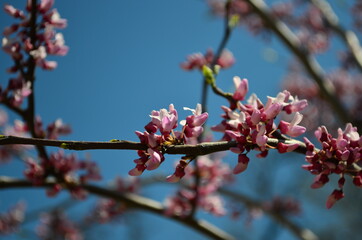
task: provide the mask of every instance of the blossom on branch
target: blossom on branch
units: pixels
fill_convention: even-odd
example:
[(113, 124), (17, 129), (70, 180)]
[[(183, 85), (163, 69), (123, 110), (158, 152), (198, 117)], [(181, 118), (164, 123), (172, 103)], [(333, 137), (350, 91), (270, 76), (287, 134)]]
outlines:
[(24, 221), (24, 217), (25, 213), (24, 214), (25, 209), (25, 205), (22, 201), (16, 204), (16, 205), (9, 209), (7, 213), (4, 213), (0, 214), (0, 234), (10, 234), (16, 231), (21, 223)]
[[(203, 66), (210, 66), (213, 62), (215, 57), (213, 51), (209, 48), (206, 53), (204, 55), (201, 53), (195, 53), (187, 57), (187, 61), (180, 64), (181, 68), (188, 71), (191, 70), (197, 69), (201, 70)], [(216, 64), (222, 68), (228, 68), (232, 66), (235, 62), (234, 56), (233, 55), (229, 50), (226, 49), (221, 53), (220, 57), (216, 60), (215, 64)]]
[(84, 240), (83, 236), (79, 228), (71, 221), (67, 218), (63, 211), (59, 210), (55, 210), (48, 213), (43, 213), (41, 217), (41, 224), (37, 228), (37, 233), (40, 239), (46, 240), (49, 239), (55, 239)]
[[(211, 128), (212, 130), (224, 133), (223, 140), (229, 141), (233, 140), (237, 142), (237, 146), (230, 149), (233, 152), (239, 155), (238, 159), (238, 163), (234, 169), (235, 174), (243, 172), (249, 163), (249, 158), (245, 155), (252, 149), (262, 151), (257, 157), (264, 157), (268, 154), (268, 149), (273, 148), (267, 144), (268, 138), (274, 138), (274, 132), (280, 130), (280, 134), (286, 134), (292, 137), (297, 137), (304, 133), (306, 129), (298, 125), (302, 119), (302, 115), (298, 112), (304, 109), (307, 105), (306, 100), (299, 100), (291, 96), (288, 91), (284, 91), (277, 94), (276, 98), (270, 97), (265, 105), (260, 101), (255, 94), (251, 95), (245, 104), (237, 101), (237, 104), (231, 104), (231, 108), (224, 106), (222, 108), (225, 113), (221, 116), (224, 120), (219, 124)], [(233, 99), (244, 99), (248, 89), (248, 83), (247, 79), (239, 80), (241, 79), (235, 76), (234, 81), (236, 89), (234, 95), (239, 96)], [(294, 118), (291, 122), (281, 121), (279, 125), (276, 124), (276, 118), (283, 112), (288, 114), (295, 113)], [(291, 146), (284, 144), (279, 144), (276, 146), (280, 153), (288, 152), (297, 147), (295, 144)]]
[[(134, 176), (139, 176), (146, 170), (153, 170), (158, 168), (161, 163), (165, 160), (163, 153), (164, 148), (170, 145), (189, 144), (197, 143), (197, 139), (203, 131), (202, 125), (204, 124), (208, 117), (208, 113), (202, 113), (202, 109), (200, 104), (197, 104), (196, 109), (184, 108), (184, 110), (190, 110), (194, 115), (187, 116), (186, 119), (181, 121), (180, 123), (183, 127), (181, 131), (176, 131), (173, 129), (177, 128), (178, 120), (178, 114), (172, 103), (170, 104), (168, 109), (161, 109), (158, 111), (152, 111), (150, 116), (151, 120), (145, 127), (146, 131), (142, 132), (136, 131), (136, 135), (140, 138), (140, 142), (148, 146), (147, 151), (141, 150), (138, 151), (139, 158), (133, 161), (136, 163), (136, 167), (129, 171), (129, 175)], [(188, 162), (180, 162), (179, 166), (176, 168), (176, 172), (167, 178), (168, 181), (174, 182), (179, 180), (184, 174), (183, 172)], [(156, 134), (159, 130), (160, 135)]]
[(344, 131), (342, 129), (338, 129), (338, 137), (334, 139), (325, 126), (320, 127), (315, 132), (315, 136), (322, 146), (322, 149), (317, 151), (314, 145), (306, 138), (304, 138), (307, 147), (306, 160), (308, 164), (302, 167), (315, 175), (317, 175), (311, 187), (313, 188), (317, 188), (321, 187), (329, 181), (329, 175), (334, 174), (339, 175), (340, 179), (338, 183), (340, 189), (336, 189), (327, 200), (327, 208), (332, 207), (335, 202), (344, 197), (343, 188), (345, 180), (344, 175), (351, 175), (354, 183), (357, 187), (361, 187), (362, 185), (360, 180), (362, 176), (362, 169), (359, 167), (362, 163), (362, 138), (359, 134), (356, 127), (353, 127), (351, 123), (348, 123)]
[[(74, 198), (83, 199), (86, 197), (86, 191), (79, 186), (79, 184), (83, 184), (91, 180), (100, 180), (101, 178), (98, 167), (95, 163), (88, 160), (78, 160), (74, 154), (70, 155), (65, 155), (64, 151), (60, 150), (61, 151), (51, 154), (49, 161), (42, 159), (38, 162), (31, 158), (26, 159), (27, 167), (23, 174), (32, 182), (36, 185), (42, 184), (46, 181), (48, 177), (52, 177), (56, 178), (57, 182), (53, 187), (47, 190), (47, 196), (53, 196), (63, 189), (63, 183), (67, 187)], [(76, 176), (75, 172), (81, 170), (85, 172)]]

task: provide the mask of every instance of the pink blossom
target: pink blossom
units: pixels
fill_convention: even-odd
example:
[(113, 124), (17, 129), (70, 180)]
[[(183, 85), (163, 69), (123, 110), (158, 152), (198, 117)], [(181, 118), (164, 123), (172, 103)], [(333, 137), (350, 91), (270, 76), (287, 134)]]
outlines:
[(233, 99), (237, 100), (235, 101), (240, 101), (244, 100), (245, 97), (248, 91), (248, 80), (246, 79), (245, 78), (241, 80), (240, 77), (235, 76), (233, 79), (236, 91), (235, 89), (235, 91), (233, 95)]
[(147, 151), (150, 156), (149, 160), (146, 162), (147, 170), (153, 170), (159, 167), (159, 166), (161, 162), (161, 155), (157, 152), (150, 148), (149, 147)]
[(24, 221), (25, 215), (25, 204), (22, 202), (18, 202), (16, 205), (11, 208), (5, 213), (0, 214), (0, 234), (7, 235), (5, 234), (10, 234), (16, 231), (21, 223)]
[(218, 65), (222, 68), (228, 68), (232, 66), (235, 62), (235, 59), (233, 55), (229, 50), (225, 49), (224, 49), (221, 54), (221, 55), (218, 59), (216, 63)]
[(277, 146), (278, 152), (281, 153), (291, 152), (298, 148), (299, 146), (299, 144), (298, 143), (290, 144), (285, 144), (281, 142), (279, 142)]
[(185, 167), (187, 166), (187, 162), (184, 160), (180, 160), (177, 166), (176, 167), (174, 174), (168, 176), (166, 179), (169, 182), (178, 182), (185, 174)]
[(311, 188), (319, 188), (324, 186), (329, 180), (328, 175), (324, 174), (320, 174), (316, 176), (312, 185), (311, 184)]
[(10, 15), (11, 16), (15, 18), (19, 18), (24, 19), (25, 17), (24, 13), (21, 10), (14, 8), (12, 5), (6, 4), (4, 6), (4, 11)]
[(280, 123), (278, 127), (280, 130), (282, 134), (286, 134), (292, 137), (297, 137), (304, 133), (306, 130), (306, 128), (301, 126), (296, 125), (298, 124), (302, 121), (303, 117), (303, 115), (298, 112), (295, 113), (293, 120), (289, 123), (284, 121), (280, 121)]
[(51, 9), (54, 4), (54, 0), (42, 0), (39, 6), (39, 12), (41, 13), (45, 13)]
[(246, 155), (247, 154), (239, 154), (238, 159), (238, 163), (235, 167), (233, 171), (234, 174), (238, 174), (246, 170), (247, 167), (250, 160)]
[(326, 207), (329, 209), (339, 200), (343, 198), (344, 198), (344, 194), (342, 190), (334, 190), (330, 196), (328, 198), (326, 203)]
[(43, 213), (41, 217), (41, 224), (37, 228), (37, 233), (40, 239), (61, 239), (80, 240), (84, 240), (80, 230), (75, 224), (68, 220), (64, 213), (58, 210), (56, 210), (49, 213)]

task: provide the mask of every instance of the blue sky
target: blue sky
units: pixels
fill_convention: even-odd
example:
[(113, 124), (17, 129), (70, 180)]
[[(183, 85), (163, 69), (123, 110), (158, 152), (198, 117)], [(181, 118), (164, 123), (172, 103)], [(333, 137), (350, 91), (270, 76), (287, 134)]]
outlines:
[[(194, 108), (201, 98), (201, 76), (199, 72), (185, 72), (178, 66), (192, 52), (204, 52), (209, 48), (216, 49), (222, 37), (222, 20), (210, 16), (205, 2), (200, 0), (175, 1), (171, 0), (147, 1), (121, 1), (117, 0), (97, 1), (87, 1), (57, 0), (55, 5), (62, 17), (68, 19), (68, 27), (61, 31), (70, 50), (67, 56), (51, 58), (58, 62), (58, 68), (53, 71), (47, 72), (37, 69), (36, 92), (36, 111), (46, 124), (60, 118), (72, 126), (73, 133), (63, 139), (97, 141), (107, 141), (111, 139), (137, 140), (134, 130), (143, 130), (143, 126), (149, 121), (149, 112), (165, 108), (172, 102), (178, 110), (181, 117), (186, 115), (181, 107)], [(233, 91), (232, 77), (236, 75), (249, 79), (250, 92), (256, 93), (264, 101), (267, 95), (273, 96), (278, 92), (289, 54), (276, 43), (265, 45), (259, 36), (257, 39), (244, 30), (236, 28), (227, 47), (234, 53), (236, 64), (231, 68), (220, 73), (217, 84), (226, 91)], [(137, 224), (145, 228), (142, 239), (162, 239), (168, 237), (175, 239), (182, 239), (186, 236), (204, 240), (203, 236), (176, 224), (150, 214), (138, 214)], [(134, 151), (101, 150), (89, 152), (94, 160), (100, 165), (105, 184), (118, 175), (125, 176), (134, 165), (132, 161), (137, 156)], [(0, 192), (0, 209), (5, 209), (20, 198), (29, 200), (28, 209), (32, 210), (54, 205), (69, 195), (65, 192), (55, 199), (45, 198), (43, 190), (9, 190)], [(227, 103), (218, 96), (210, 94), (208, 107), (210, 116), (209, 125), (220, 122), (220, 106)], [(19, 162), (0, 166), (0, 175), (21, 176), (23, 167)], [(166, 190), (172, 192), (173, 186), (155, 186), (144, 190), (149, 195), (161, 201)], [(0, 84), (5, 86), (9, 76), (4, 70), (11, 65), (10, 58), (1, 52)], [(156, 172), (166, 174), (173, 173), (172, 164), (177, 157), (167, 156), (167, 162)], [(123, 224), (104, 228), (121, 235), (128, 231)], [(1, 11), (0, 16), (0, 29), (10, 24), (13, 20)], [(269, 51), (276, 53), (278, 58), (274, 62), (266, 61), (265, 54)], [(215, 222), (227, 228), (230, 222), (212, 218)], [(21, 8), (25, 1), (10, 1), (17, 7)], [(280, 239), (290, 239), (288, 233), (283, 232)], [(77, 212), (86, 209), (81, 207), (75, 207), (70, 210)], [(250, 229), (258, 236), (257, 225)], [(308, 178), (308, 185), (312, 180), (312, 176), (305, 174)], [(229, 163), (234, 164), (236, 159), (229, 158)], [(111, 234), (104, 239), (114, 239)], [(144, 174), (144, 177), (150, 176), (152, 172)], [(303, 163), (301, 157), (297, 164)], [(79, 156), (86, 155), (80, 151)], [(57, 150), (49, 148), (49, 152)], [(320, 203), (324, 206), (324, 200)]]

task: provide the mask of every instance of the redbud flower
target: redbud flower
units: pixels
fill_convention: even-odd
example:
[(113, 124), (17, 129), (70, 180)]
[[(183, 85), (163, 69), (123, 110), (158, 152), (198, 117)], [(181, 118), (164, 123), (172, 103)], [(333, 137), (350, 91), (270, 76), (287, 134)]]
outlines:
[(234, 175), (235, 174), (238, 174), (246, 170), (247, 167), (250, 160), (246, 155), (247, 154), (239, 154), (238, 159), (238, 163), (233, 170)]
[(344, 194), (342, 190), (334, 190), (330, 196), (328, 198), (326, 203), (326, 207), (329, 209), (339, 200), (343, 198), (344, 198)]
[(282, 134), (286, 134), (292, 137), (297, 137), (304, 133), (306, 130), (306, 128), (301, 126), (296, 125), (298, 124), (302, 121), (303, 117), (303, 115), (298, 112), (294, 115), (294, 116), (293, 120), (289, 123), (282, 120), (280, 122), (278, 127), (280, 130)]
[(241, 81), (240, 77), (235, 76), (233, 79), (236, 91), (235, 89), (235, 91), (233, 95), (233, 99), (237, 100), (235, 101), (240, 101), (244, 100), (246, 93), (247, 95), (248, 89), (248, 83), (247, 79), (242, 79)]

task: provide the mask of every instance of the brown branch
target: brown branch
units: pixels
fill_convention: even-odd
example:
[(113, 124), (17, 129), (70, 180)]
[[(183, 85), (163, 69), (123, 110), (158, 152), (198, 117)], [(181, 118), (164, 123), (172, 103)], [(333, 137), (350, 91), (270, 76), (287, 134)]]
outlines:
[[(250, 209), (259, 209), (276, 221), (289, 230), (297, 237), (302, 240), (317, 240), (318, 238), (311, 230), (303, 228), (294, 223), (280, 212), (273, 211), (265, 207), (262, 202), (260, 202), (245, 195), (240, 193), (236, 193), (230, 190), (223, 188), (218, 188), (218, 192), (223, 195), (233, 199), (236, 201), (240, 202)], [(149, 178), (145, 178), (141, 179), (142, 186), (157, 183), (164, 183), (165, 176), (160, 175), (156, 175)], [(188, 187), (184, 182), (180, 182), (182, 186)]]
[(268, 215), (277, 222), (284, 226), (288, 229), (297, 237), (302, 240), (318, 240), (318, 238), (311, 230), (304, 228), (301, 227), (294, 223), (281, 213), (272, 210), (265, 207), (262, 202), (256, 201), (256, 200), (242, 194), (222, 188), (218, 190), (220, 193), (243, 203), (248, 207), (246, 208), (253, 208), (262, 210), (262, 211)]
[[(79, 150), (77, 151), (86, 150), (104, 149), (123, 150), (145, 150), (148, 148), (145, 144), (129, 141), (121, 140), (106, 142), (75, 141), (61, 140), (54, 140), (34, 138), (28, 138), (13, 136), (8, 136), (0, 135), (0, 145), (4, 145), (19, 144), (24, 145), (45, 146), (58, 147), (71, 150)], [(171, 154), (183, 154), (193, 156), (205, 155), (217, 152), (229, 150), (232, 147), (236, 147), (237, 143), (234, 141), (220, 141), (216, 142), (206, 142), (193, 145), (175, 145), (163, 146), (164, 153)], [(306, 147), (304, 143), (298, 140), (269, 138), (267, 142), (268, 146), (277, 147), (278, 143), (281, 142), (287, 144), (299, 144), (299, 147), (294, 152), (305, 154), (306, 152)]]
[[(94, 195), (106, 198), (110, 198), (124, 203), (130, 208), (135, 208), (147, 211), (164, 217), (164, 209), (161, 203), (148, 198), (143, 197), (135, 194), (127, 193), (121, 193), (111, 190), (94, 185), (89, 184), (85, 184), (80, 186)], [(188, 218), (182, 218), (176, 215), (166, 217), (185, 225), (213, 239), (229, 240), (235, 239), (225, 232), (213, 225), (203, 220), (199, 220)], [(6, 177), (0, 177), (0, 189), (17, 188), (45, 188), (52, 187), (56, 182), (52, 181), (48, 181), (41, 185), (34, 185), (30, 181), (24, 180), (15, 179)]]
[(339, 24), (339, 20), (338, 17), (333, 10), (331, 6), (327, 1), (323, 0), (309, 0), (310, 2), (320, 10), (329, 27), (342, 39), (350, 51), (355, 61), (356, 66), (358, 67), (361, 72), (362, 70), (362, 49), (359, 42), (358, 38), (354, 32), (350, 30), (346, 30)]
[(287, 47), (299, 60), (304, 67), (306, 71), (317, 84), (322, 94), (335, 112), (336, 114), (343, 123), (352, 122), (353, 117), (349, 116), (348, 112), (340, 101), (336, 97), (336, 91), (334, 87), (330, 82), (326, 80), (324, 76), (325, 74), (322, 68), (314, 57), (309, 53), (306, 50), (292, 31), (288, 27), (288, 26), (281, 21), (272, 16), (269, 12), (268, 8), (263, 0), (245, 0), (253, 8), (255, 13), (262, 19), (266, 27), (273, 31), (279, 38)]

